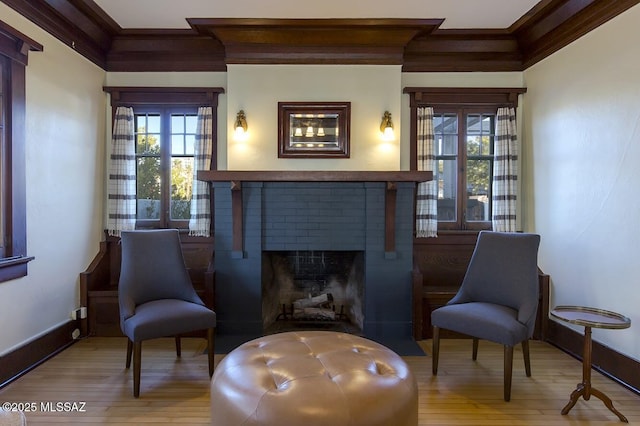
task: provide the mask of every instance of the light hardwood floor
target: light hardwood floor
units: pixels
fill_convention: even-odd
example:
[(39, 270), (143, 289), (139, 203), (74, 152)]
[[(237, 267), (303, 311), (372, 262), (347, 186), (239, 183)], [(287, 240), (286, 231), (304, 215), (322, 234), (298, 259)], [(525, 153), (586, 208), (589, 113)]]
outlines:
[[(28, 425), (81, 424), (141, 425), (146, 424), (208, 424), (210, 420), (207, 357), (203, 354), (206, 342), (201, 339), (183, 339), (182, 358), (176, 359), (172, 339), (160, 339), (143, 343), (141, 394), (139, 399), (132, 398), (132, 373), (124, 368), (126, 347), (125, 338), (88, 338), (77, 343), (22, 377), (0, 390), (0, 402), (30, 403), (36, 410), (26, 413)], [(581, 378), (581, 362), (547, 344), (536, 341), (531, 341), (532, 378), (525, 377), (521, 351), (517, 349), (514, 358), (512, 398), (508, 403), (502, 400), (502, 372), (503, 352), (501, 346), (481, 341), (477, 363), (471, 361), (471, 340), (442, 340), (439, 376), (431, 376), (431, 356), (403, 357), (416, 376), (419, 388), (419, 425), (545, 425), (621, 425), (618, 419), (594, 396), (588, 401), (580, 400), (567, 416), (560, 415), (560, 411)], [(615, 407), (633, 424), (640, 424), (640, 396), (593, 371), (592, 384), (613, 399)], [(431, 341), (423, 341), (419, 344), (430, 354)], [(51, 412), (58, 402), (64, 403), (61, 412)], [(85, 410), (65, 412), (65, 408)], [(223, 358), (216, 355), (216, 362)]]

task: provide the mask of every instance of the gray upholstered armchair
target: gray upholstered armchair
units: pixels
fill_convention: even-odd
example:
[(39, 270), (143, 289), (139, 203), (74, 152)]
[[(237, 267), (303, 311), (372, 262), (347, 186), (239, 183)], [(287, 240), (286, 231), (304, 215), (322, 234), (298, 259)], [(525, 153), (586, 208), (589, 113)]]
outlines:
[(138, 398), (140, 389), (141, 345), (144, 340), (162, 337), (175, 336), (177, 357), (181, 354), (180, 335), (186, 333), (199, 330), (207, 330), (209, 375), (212, 376), (214, 368), (214, 342), (216, 322), (216, 313), (206, 307), (194, 289), (184, 262), (178, 230), (165, 230), (135, 231), (122, 232), (121, 238), (122, 250), (121, 270), (118, 290), (121, 330), (128, 338), (126, 368), (130, 368), (132, 352), (134, 360), (134, 396)]
[(540, 239), (540, 235), (516, 233), (502, 233), (483, 231), (478, 235), (478, 240), (462, 284), (457, 294), (444, 306), (433, 311), (431, 317), (433, 328), (433, 349), (432, 368), (433, 374), (437, 375), (439, 352), (439, 329), (443, 328), (473, 337), (473, 360), (477, 360), (478, 340), (483, 339), (504, 345), (504, 401), (510, 401), (512, 374), (513, 349), (516, 344), (522, 343), (526, 376), (531, 376), (528, 340), (533, 334), (536, 318), (538, 299), (538, 282), (537, 255)]

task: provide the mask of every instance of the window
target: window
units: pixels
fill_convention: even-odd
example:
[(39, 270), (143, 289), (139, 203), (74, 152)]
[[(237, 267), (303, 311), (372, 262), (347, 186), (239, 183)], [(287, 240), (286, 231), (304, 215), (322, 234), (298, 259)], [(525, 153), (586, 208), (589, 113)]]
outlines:
[(495, 112), (482, 112), (463, 109), (445, 112), (434, 109), (434, 128), (436, 159), (436, 168), (434, 175), (438, 189), (438, 213), (439, 229), (489, 229), (491, 218), (491, 187), (493, 167), (493, 147), (495, 127)]
[(34, 258), (26, 255), (26, 199), (25, 164), (25, 72), (29, 51), (42, 51), (42, 46), (0, 21), (0, 282), (22, 277), (27, 275), (27, 263)]
[(187, 228), (189, 220), (193, 181), (195, 135), (197, 130), (197, 108), (143, 108), (149, 112), (143, 112), (138, 108), (134, 108), (136, 151), (136, 177), (137, 207), (136, 211), (138, 227)]
[[(119, 106), (133, 107), (134, 117), (136, 172), (136, 228), (165, 228), (188, 229), (189, 224), (195, 162), (194, 154), (197, 129), (197, 115), (199, 106), (211, 106), (214, 112), (213, 123), (213, 153), (216, 153), (216, 119), (217, 95), (224, 89), (216, 88), (159, 88), (137, 87), (105, 87), (104, 90), (111, 94), (111, 104), (114, 111)], [(215, 159), (210, 166), (215, 170)]]
[(499, 107), (506, 106), (517, 107), (518, 95), (527, 91), (523, 88), (405, 88), (404, 93), (410, 94), (411, 120), (411, 170), (417, 170), (417, 107), (432, 106), (434, 111), (433, 123), (436, 166), (433, 179), (437, 181), (437, 208), (438, 230), (473, 230), (492, 229), (492, 186), (494, 167), (494, 151), (496, 116)]

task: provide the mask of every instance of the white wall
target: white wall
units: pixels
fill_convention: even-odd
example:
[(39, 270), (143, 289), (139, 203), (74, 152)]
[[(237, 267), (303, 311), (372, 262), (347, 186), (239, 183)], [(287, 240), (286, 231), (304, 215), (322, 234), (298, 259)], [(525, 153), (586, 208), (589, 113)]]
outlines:
[(103, 71), (0, 2), (0, 15), (3, 21), (43, 45), (44, 52), (29, 52), (29, 63), (26, 69), (26, 164), (27, 254), (36, 258), (28, 264), (28, 276), (0, 284), (0, 322), (4, 325), (0, 337), (0, 354), (8, 352), (68, 320), (72, 309), (79, 305), (79, 273), (85, 269), (97, 252), (101, 237), (101, 218), (103, 207), (103, 173), (104, 95), (101, 89), (104, 77)]
[(640, 210), (640, 45), (640, 32), (636, 29), (640, 18), (640, 6), (636, 6), (526, 71), (525, 75), (528, 91), (526, 98), (526, 138), (530, 141), (526, 181), (528, 198), (533, 200), (526, 215), (529, 225), (541, 234), (540, 267), (551, 276), (552, 305), (582, 305), (615, 311), (631, 317), (632, 328), (624, 330), (593, 330), (594, 339), (632, 358), (640, 359), (640, 313), (638, 309), (640, 264), (637, 259), (637, 249), (640, 236), (638, 217)]

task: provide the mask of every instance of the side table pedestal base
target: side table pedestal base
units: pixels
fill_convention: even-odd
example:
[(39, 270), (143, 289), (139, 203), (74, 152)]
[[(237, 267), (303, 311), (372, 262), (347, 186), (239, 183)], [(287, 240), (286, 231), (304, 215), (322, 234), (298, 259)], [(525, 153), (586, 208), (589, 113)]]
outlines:
[[(614, 407), (611, 399), (602, 392), (592, 387), (588, 384), (583, 383), (579, 383), (576, 389), (571, 394), (569, 403), (562, 409), (561, 414), (566, 416), (577, 402), (580, 397), (582, 397), (586, 400), (589, 400), (591, 395), (592, 395), (600, 399), (610, 411), (617, 415), (621, 422), (629, 423), (628, 422), (627, 418), (623, 415)], [(587, 392), (587, 388), (589, 388), (589, 392)]]

